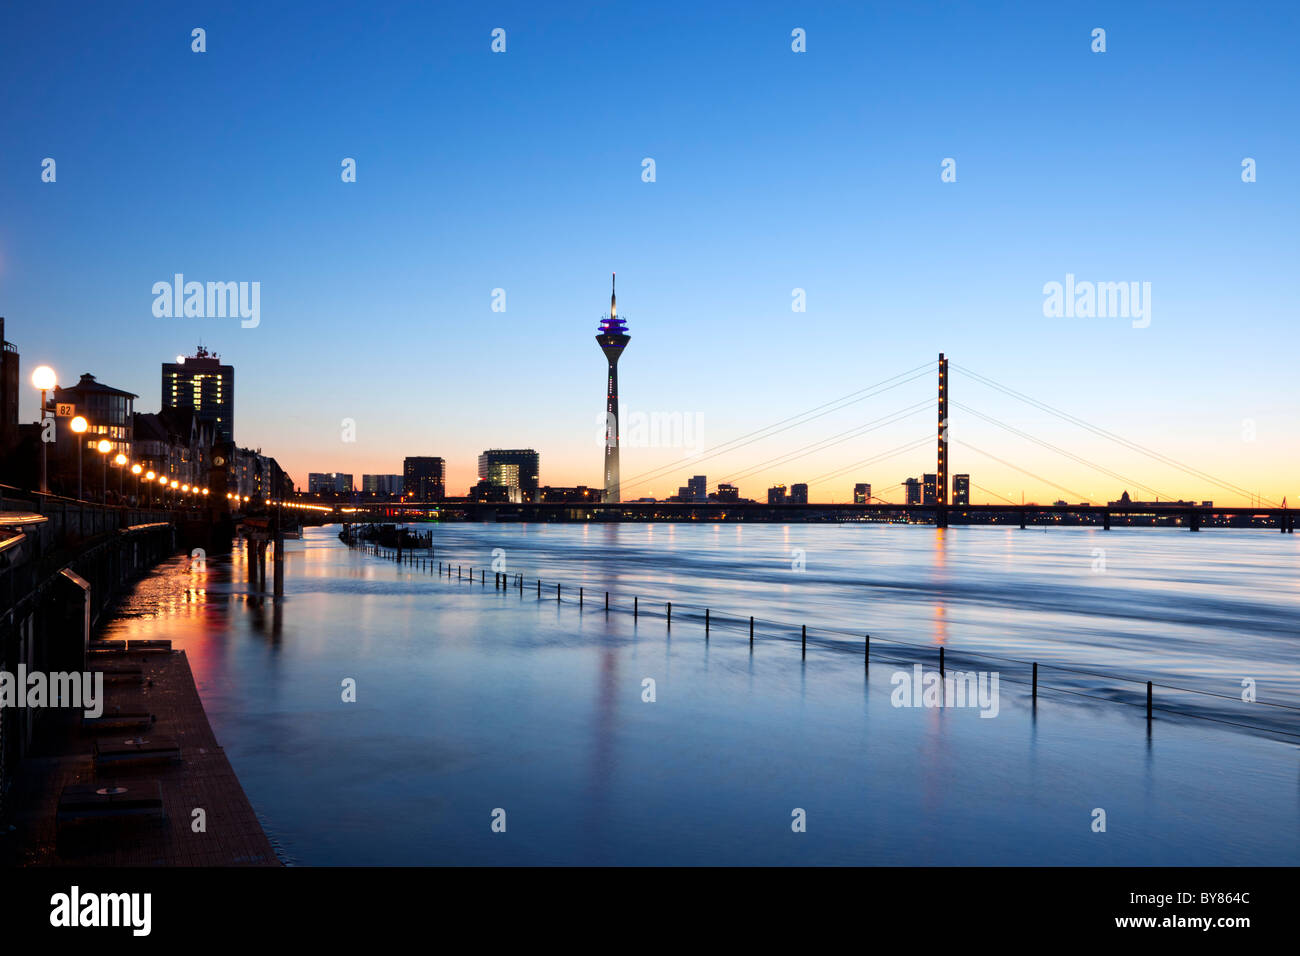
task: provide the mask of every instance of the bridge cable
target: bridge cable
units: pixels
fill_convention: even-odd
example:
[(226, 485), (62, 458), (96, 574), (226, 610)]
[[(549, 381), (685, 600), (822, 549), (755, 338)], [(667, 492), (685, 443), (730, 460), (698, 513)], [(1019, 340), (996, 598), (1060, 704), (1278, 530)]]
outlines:
[(867, 387), (750, 432), (677, 462), (641, 473), (621, 482), (622, 486), (633, 487), (651, 480), (655, 480), (689, 463), (693, 464), (745, 446), (847, 406), (908, 383), (930, 373), (935, 363), (931, 361)]
[(1280, 507), (1279, 503), (1187, 465), (1109, 431), (996, 382), (964, 366), (950, 363), (977, 381), (1103, 437), (1222, 488), (1251, 499), (1257, 497), (1272, 507)]

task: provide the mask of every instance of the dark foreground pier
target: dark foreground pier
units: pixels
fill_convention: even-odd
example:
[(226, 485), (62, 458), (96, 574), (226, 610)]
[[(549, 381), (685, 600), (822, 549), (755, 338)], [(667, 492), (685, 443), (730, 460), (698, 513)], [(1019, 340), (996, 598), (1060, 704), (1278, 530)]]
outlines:
[[(64, 710), (39, 749), (27, 756), (13, 794), (12, 863), (41, 866), (274, 866), (281, 865), (209, 724), (184, 651), (116, 652), (89, 665), (117, 672), (106, 678), (104, 716), (115, 724), (118, 715), (152, 715), (140, 727), (85, 727), (80, 710)], [(149, 746), (152, 741), (175, 751), (119, 761), (124, 746)], [(153, 812), (143, 812), (128, 799), (140, 795), (162, 802)], [(120, 810), (103, 793), (124, 789)]]

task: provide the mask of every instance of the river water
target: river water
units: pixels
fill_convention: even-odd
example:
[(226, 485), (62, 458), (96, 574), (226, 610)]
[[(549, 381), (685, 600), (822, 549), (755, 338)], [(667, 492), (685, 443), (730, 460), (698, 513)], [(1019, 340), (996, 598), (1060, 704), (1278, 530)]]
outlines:
[[(405, 564), (341, 544), (336, 528), (310, 529), (286, 549), (286, 597), (279, 603), (250, 592), (245, 551), (203, 563), (178, 558), (144, 579), (106, 630), (111, 637), (168, 638), (187, 653), (214, 730), (283, 859), (294, 864), (1300, 864), (1300, 549), (1294, 535), (1225, 530), (936, 528), (892, 525), (576, 524), (433, 524), (434, 551)], [(947, 675), (974, 671), (997, 696), (965, 706), (895, 706), (937, 666), (942, 647)], [(508, 589), (494, 587), (493, 560), (511, 576)], [(1154, 721), (1145, 720), (1146, 681), (1153, 681)], [(1031, 700), (1032, 662), (1039, 662), (1039, 699)]]

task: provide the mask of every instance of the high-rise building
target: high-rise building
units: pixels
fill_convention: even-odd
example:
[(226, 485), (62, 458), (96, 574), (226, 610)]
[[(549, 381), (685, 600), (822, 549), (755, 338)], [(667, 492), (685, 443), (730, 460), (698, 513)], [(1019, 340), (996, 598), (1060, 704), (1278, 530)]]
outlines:
[(923, 474), (922, 481), (922, 503), (925, 505), (933, 505), (937, 503), (937, 476), (934, 474)]
[(788, 503), (795, 504), (808, 504), (808, 485), (805, 483), (796, 483), (791, 485), (788, 499)]
[(912, 505), (921, 503), (921, 482), (914, 478), (907, 478), (903, 483), (905, 491), (905, 504)]
[(621, 501), (620, 483), (619, 432), (618, 416), (619, 402), (617, 363), (624, 349), (630, 341), (625, 322), (617, 316), (615, 284), (612, 273), (610, 312), (600, 322), (596, 339), (607, 359), (608, 366), (604, 463), (604, 503), (617, 503)]
[(769, 488), (767, 494), (767, 502), (769, 505), (786, 503), (786, 485), (781, 484)]
[(18, 439), (18, 412), (20, 367), (19, 354), (15, 346), (4, 338), (4, 317), (0, 316), (0, 387), (0, 452), (6, 452)]
[(969, 474), (959, 474), (953, 476), (953, 504), (956, 506), (965, 506), (970, 504), (970, 478)]
[(686, 490), (691, 500), (698, 502), (704, 502), (708, 500), (707, 484), (705, 475), (697, 475), (688, 480)]
[(362, 483), (362, 491), (368, 494), (393, 496), (402, 494), (403, 476), (395, 474), (363, 474)]
[(200, 420), (214, 424), (218, 442), (233, 443), (234, 371), (233, 366), (221, 364), (219, 356), (199, 345), (192, 357), (178, 356), (176, 363), (162, 363), (162, 408), (192, 409)]
[(853, 494), (853, 498), (854, 504), (865, 504), (869, 503), (871, 496), (871, 485), (868, 483), (859, 483), (854, 485)]
[(353, 489), (353, 475), (344, 473), (308, 473), (308, 493), (351, 493)]
[(537, 501), (540, 484), (540, 456), (534, 449), (488, 449), (479, 456), (478, 467), (478, 477), (489, 484), (519, 489), (521, 501)]
[(437, 501), (445, 498), (445, 461), (442, 457), (408, 456), (404, 460), (402, 493), (418, 501)]

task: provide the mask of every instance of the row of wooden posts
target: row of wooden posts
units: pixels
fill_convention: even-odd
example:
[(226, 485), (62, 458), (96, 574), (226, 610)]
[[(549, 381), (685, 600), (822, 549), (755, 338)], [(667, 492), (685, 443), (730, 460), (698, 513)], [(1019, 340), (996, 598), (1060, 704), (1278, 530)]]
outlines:
[[(393, 553), (397, 561), (413, 565), (431, 571), (436, 551), (430, 546), (428, 558), (419, 558), (408, 551), (404, 554), (400, 548)], [(1146, 681), (1146, 719), (1152, 721), (1153, 701), (1153, 681)], [(509, 574), (494, 571), (495, 588), (501, 590), (509, 589)], [(1033, 661), (1031, 698), (1036, 705), (1038, 686), (1038, 663)], [(806, 659), (807, 625), (801, 625), (801, 659)], [(866, 634), (864, 638), (864, 669), (869, 669), (870, 635)], [(710, 632), (711, 624), (711, 609), (705, 607), (704, 624), (706, 639)], [(945, 673), (945, 648), (939, 647), (939, 671), (941, 675)], [(754, 643), (754, 616), (749, 616), (749, 644), (752, 649)], [(666, 625), (671, 630), (672, 616), (672, 602), (666, 602)], [(521, 595), (524, 587), (523, 574), (515, 574), (517, 586)], [(579, 607), (584, 606), (586, 588), (579, 586)], [(634, 596), (634, 620), (639, 619), (639, 596)], [(542, 594), (542, 583), (539, 577), (536, 581), (536, 592), (539, 600)], [(609, 611), (609, 591), (604, 591), (604, 610)], [(370, 550), (377, 556), (382, 556), (384, 551), (376, 544)], [(556, 582), (556, 602), (561, 602), (561, 584)], [(463, 565), (456, 565), (457, 579), (462, 580)], [(480, 583), (485, 586), (485, 570), (480, 569)], [(444, 563), (440, 561), (438, 565), (439, 576), (443, 575)], [(446, 575), (450, 577), (451, 563), (445, 563)], [(468, 570), (468, 577), (472, 583), (474, 570), (471, 566)]]

